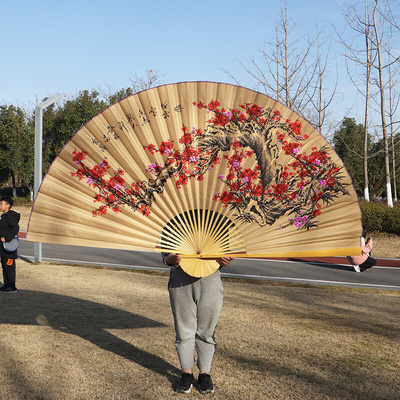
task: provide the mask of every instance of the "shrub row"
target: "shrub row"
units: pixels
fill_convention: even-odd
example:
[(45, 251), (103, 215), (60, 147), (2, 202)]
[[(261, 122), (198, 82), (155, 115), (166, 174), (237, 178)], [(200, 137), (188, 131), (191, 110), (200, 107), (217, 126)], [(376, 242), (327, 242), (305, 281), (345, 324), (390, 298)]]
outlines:
[(14, 197), (15, 193), (17, 197), (23, 197), (29, 195), (30, 192), (28, 187), (24, 186), (14, 188), (10, 186), (6, 187), (6, 186), (0, 188), (0, 196), (7, 196)]
[[(14, 205), (19, 206), (28, 206), (32, 204), (29, 188), (25, 186), (21, 186), (23, 187), (17, 187), (14, 192), (13, 187), (4, 187), (0, 188), (0, 197), (7, 196), (12, 197), (13, 199)], [(14, 197), (15, 192), (17, 195), (17, 197)]]
[(396, 204), (392, 207), (387, 206), (385, 203), (360, 201), (360, 206), (362, 214), (362, 223), (364, 228), (369, 232), (380, 232), (400, 235), (400, 205)]

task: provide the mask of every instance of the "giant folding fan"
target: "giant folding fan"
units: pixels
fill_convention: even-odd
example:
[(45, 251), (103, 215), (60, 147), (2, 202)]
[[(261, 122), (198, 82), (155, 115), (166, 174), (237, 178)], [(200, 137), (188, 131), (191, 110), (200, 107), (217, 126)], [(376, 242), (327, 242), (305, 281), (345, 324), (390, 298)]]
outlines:
[(27, 239), (35, 242), (176, 253), (182, 255), (181, 267), (190, 275), (200, 277), (213, 273), (218, 267), (217, 259), (225, 255), (240, 257), (292, 257), (348, 255), (360, 253), (361, 217), (356, 194), (350, 178), (342, 162), (320, 133), (292, 110), (263, 94), (239, 86), (208, 82), (185, 82), (157, 87), (130, 96), (109, 107), (92, 119), (78, 131), (64, 147), (47, 172), (34, 203), (29, 223)]

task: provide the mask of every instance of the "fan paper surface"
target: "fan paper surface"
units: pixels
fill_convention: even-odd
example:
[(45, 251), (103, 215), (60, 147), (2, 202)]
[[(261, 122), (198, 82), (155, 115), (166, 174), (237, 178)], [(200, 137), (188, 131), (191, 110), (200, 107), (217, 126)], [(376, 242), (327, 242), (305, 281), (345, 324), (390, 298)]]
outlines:
[(192, 276), (207, 276), (219, 268), (216, 259), (224, 255), (243, 257), (290, 257), (351, 255), (360, 253), (361, 215), (355, 190), (341, 160), (317, 130), (287, 107), (260, 93), (233, 85), (208, 82), (184, 82), (150, 89), (128, 97), (109, 107), (82, 127), (65, 146), (49, 169), (35, 200), (29, 223), (27, 240), (37, 242), (147, 251), (173, 252), (181, 255), (183, 269)]

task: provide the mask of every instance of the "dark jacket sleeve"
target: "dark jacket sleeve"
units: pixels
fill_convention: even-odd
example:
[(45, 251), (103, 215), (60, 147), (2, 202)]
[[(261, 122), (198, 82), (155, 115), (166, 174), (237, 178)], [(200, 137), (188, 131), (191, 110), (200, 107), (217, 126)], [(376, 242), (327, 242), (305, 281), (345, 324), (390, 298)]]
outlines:
[(162, 257), (162, 259), (163, 263), (167, 266), (171, 266), (170, 265), (166, 263), (166, 258), (170, 253), (163, 252), (161, 253)]
[(5, 237), (5, 241), (8, 242), (9, 242), (17, 235), (19, 231), (19, 227), (18, 220), (14, 215), (8, 213), (4, 216), (6, 216), (6, 220), (8, 224), (9, 228), (9, 230), (6, 235)]

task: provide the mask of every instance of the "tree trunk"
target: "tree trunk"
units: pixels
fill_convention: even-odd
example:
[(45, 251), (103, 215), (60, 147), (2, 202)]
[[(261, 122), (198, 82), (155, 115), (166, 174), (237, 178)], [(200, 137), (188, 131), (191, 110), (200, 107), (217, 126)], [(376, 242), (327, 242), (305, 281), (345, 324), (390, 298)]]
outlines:
[(365, 0), (365, 16), (366, 32), (365, 36), (366, 44), (367, 66), (366, 77), (366, 92), (365, 99), (366, 97), (365, 108), (364, 133), (364, 139), (363, 160), (364, 182), (364, 199), (369, 202), (370, 201), (369, 194), (368, 164), (368, 128), (369, 110), (370, 88), (370, 81), (371, 65), (369, 43), (370, 45), (369, 32), (369, 25), (367, 20), (368, 16), (368, 0)]
[(395, 156), (396, 156), (394, 143), (394, 139), (393, 128), (392, 129), (391, 135), (392, 149), (392, 167), (393, 183), (394, 197), (394, 201), (397, 202), (397, 194), (396, 179), (396, 175), (395, 171), (396, 163)]
[(382, 127), (384, 142), (385, 171), (386, 183), (387, 206), (393, 207), (393, 202), (391, 188), (390, 170), (389, 163), (389, 153), (388, 144), (387, 129), (385, 111), (385, 90), (383, 81), (382, 60), (380, 40), (376, 22), (376, 9), (378, 5), (378, 0), (376, 0), (376, 4), (374, 10), (373, 16), (376, 41), (377, 46), (378, 66), (379, 82), (379, 86), (381, 101), (380, 107)]

